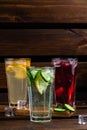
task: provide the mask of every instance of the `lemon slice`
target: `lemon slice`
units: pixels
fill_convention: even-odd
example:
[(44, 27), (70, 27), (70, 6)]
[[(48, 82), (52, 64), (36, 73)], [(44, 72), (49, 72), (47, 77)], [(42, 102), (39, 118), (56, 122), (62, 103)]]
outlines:
[(40, 73), (40, 71), (38, 71), (35, 79), (35, 83), (37, 91), (42, 95), (46, 90), (49, 83), (44, 80)]
[(30, 67), (31, 63), (31, 60), (27, 59), (26, 62), (26, 67)]
[(10, 65), (6, 67), (6, 71), (12, 71), (14, 66)]
[(14, 65), (13, 70), (15, 73), (15, 78), (17, 78), (21, 79), (26, 78), (27, 74), (26, 76), (26, 68), (21, 65), (17, 65), (19, 66), (15, 66)]

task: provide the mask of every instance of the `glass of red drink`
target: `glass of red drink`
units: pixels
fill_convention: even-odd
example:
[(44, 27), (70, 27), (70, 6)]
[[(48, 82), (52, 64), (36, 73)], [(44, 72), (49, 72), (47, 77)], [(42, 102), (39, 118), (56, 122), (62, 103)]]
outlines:
[(55, 70), (55, 80), (54, 87), (56, 103), (56, 108), (53, 110), (56, 111), (59, 113), (61, 112), (62, 116), (64, 112), (64, 114), (72, 115), (70, 114), (75, 112), (75, 99), (76, 85), (77, 69), (77, 65), (78, 61), (77, 58), (68, 58), (64, 59), (58, 58), (54, 58), (52, 61), (53, 66), (54, 64)]

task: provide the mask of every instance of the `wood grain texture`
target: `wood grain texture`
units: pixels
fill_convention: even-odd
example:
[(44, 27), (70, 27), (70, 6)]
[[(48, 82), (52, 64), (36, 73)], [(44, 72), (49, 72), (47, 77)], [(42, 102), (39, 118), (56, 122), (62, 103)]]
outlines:
[(65, 29), (66, 30), (62, 29), (18, 29), (14, 30), (10, 29), (11, 30), (7, 29), (8, 30), (0, 30), (0, 56), (22, 56), (22, 55), (24, 56), (29, 55), (27, 56), (43, 55), (47, 56), (48, 55), (73, 55), (71, 56), (80, 55), (87, 55), (87, 37), (86, 39), (87, 30), (75, 29), (71, 30)]
[(27, 22), (31, 22), (35, 23), (36, 22), (41, 23), (39, 22), (46, 23), (87, 23), (87, 4), (86, 0), (71, 0), (73, 1), (68, 0), (64, 1), (66, 0), (43, 0), (45, 1), (39, 0), (31, 0), (33, 1), (23, 0), (18, 1), (16, 0), (1, 0), (0, 3), (0, 22), (23, 22), (23, 23)]

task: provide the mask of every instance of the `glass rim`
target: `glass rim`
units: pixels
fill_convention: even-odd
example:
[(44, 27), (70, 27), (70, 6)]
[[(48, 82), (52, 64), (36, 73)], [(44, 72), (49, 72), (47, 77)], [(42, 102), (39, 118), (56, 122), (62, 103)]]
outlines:
[(74, 61), (78, 61), (78, 58), (74, 58), (70, 57), (72, 58), (52, 58), (52, 61), (57, 61), (58, 60), (63, 61), (61, 60), (66, 61), (72, 61), (70, 60)]
[(25, 59), (23, 60), (27, 59), (31, 60), (31, 58), (20, 58), (22, 57), (18, 58), (17, 57), (15, 58), (5, 58), (5, 62), (7, 60), (11, 61), (14, 60)]
[(78, 59), (76, 58), (53, 58), (52, 60), (52, 64), (54, 67), (58, 67), (61, 66), (62, 61), (63, 62), (67, 63), (73, 67), (75, 68), (78, 64)]
[[(5, 65), (9, 64), (7, 65), (13, 64), (14, 60), (16, 63), (17, 64), (21, 64), (19, 63), (23, 64), (27, 64), (26, 63), (28, 60), (31, 64), (31, 58), (5, 58), (4, 61), (5, 61)], [(22, 60), (24, 61), (21, 61)]]
[(26, 67), (29, 68), (54, 68), (54, 66), (28, 66), (30, 67)]

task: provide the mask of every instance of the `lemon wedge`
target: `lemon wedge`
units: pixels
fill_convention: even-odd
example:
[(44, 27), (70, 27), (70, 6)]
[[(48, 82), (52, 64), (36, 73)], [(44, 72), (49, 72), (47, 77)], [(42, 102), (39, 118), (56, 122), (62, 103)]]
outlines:
[(35, 83), (37, 91), (42, 95), (46, 90), (49, 83), (44, 80), (41, 75), (39, 71), (35, 79)]

